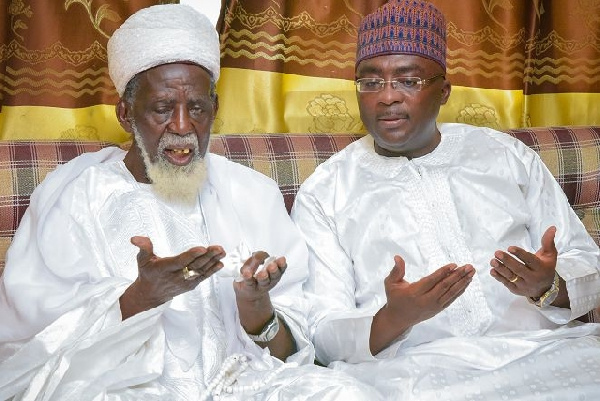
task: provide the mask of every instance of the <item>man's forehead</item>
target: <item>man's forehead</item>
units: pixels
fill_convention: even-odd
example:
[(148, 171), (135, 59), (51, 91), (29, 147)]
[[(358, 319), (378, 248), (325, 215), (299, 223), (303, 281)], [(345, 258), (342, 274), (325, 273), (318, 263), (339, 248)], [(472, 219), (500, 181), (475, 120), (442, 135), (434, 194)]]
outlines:
[(189, 88), (199, 88), (204, 91), (209, 91), (211, 87), (211, 78), (209, 73), (202, 67), (194, 64), (180, 63), (174, 63), (170, 64), (164, 64), (145, 71), (139, 74), (140, 80), (140, 85), (149, 89), (153, 89), (170, 87), (185, 86)]
[(166, 63), (155, 66), (144, 71), (139, 74), (164, 74), (167, 72), (179, 71), (184, 70), (201, 72), (205, 75), (208, 80), (211, 80), (211, 74), (206, 68), (201, 65), (195, 63), (189, 62), (175, 62), (171, 63)]
[(429, 60), (423, 57), (413, 55), (397, 54), (392, 54), (390, 55), (384, 55), (362, 60), (357, 67), (357, 75), (374, 74), (386, 72), (390, 72), (395, 74), (412, 73), (420, 73), (426, 71)]

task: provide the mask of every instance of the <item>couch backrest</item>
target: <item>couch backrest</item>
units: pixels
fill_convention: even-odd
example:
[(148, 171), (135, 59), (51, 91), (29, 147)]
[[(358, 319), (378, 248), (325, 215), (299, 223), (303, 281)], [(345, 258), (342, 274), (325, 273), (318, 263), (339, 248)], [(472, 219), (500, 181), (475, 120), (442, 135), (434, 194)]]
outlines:
[[(600, 127), (556, 127), (511, 130), (507, 132), (516, 137), (538, 152), (565, 192), (571, 204), (596, 242), (600, 244)], [(220, 154), (272, 177), (279, 184), (285, 200), (286, 207), (290, 210), (296, 193), (301, 183), (312, 173), (316, 166), (361, 136), (356, 134), (276, 134), (252, 135), (219, 135), (212, 138), (211, 151)], [(50, 170), (83, 152), (94, 151), (111, 144), (99, 142), (84, 142), (0, 141), (0, 274), (4, 264), (4, 257), (15, 230), (29, 203), (29, 195)]]

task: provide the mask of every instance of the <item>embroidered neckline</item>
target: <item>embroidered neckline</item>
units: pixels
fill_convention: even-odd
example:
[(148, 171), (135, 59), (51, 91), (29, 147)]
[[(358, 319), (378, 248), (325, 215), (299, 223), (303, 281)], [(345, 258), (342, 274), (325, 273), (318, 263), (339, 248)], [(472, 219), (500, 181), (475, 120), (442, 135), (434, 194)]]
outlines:
[(421, 166), (439, 166), (449, 163), (460, 148), (461, 142), (461, 136), (442, 132), (440, 144), (431, 152), (418, 158), (408, 159), (402, 156), (396, 157), (389, 157), (380, 155), (375, 152), (373, 136), (368, 135), (358, 140), (353, 150), (359, 167), (365, 169), (374, 174), (387, 178), (393, 178), (397, 176), (407, 168), (412, 165)]

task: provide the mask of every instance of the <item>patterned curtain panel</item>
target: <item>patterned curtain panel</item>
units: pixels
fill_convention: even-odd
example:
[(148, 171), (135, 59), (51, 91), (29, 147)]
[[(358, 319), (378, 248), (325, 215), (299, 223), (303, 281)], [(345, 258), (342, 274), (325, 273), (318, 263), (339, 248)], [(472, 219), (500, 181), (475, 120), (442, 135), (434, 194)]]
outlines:
[(0, 139), (75, 139), (104, 140), (120, 142), (128, 138), (115, 118), (114, 105), (118, 98), (107, 71), (106, 47), (109, 36), (129, 15), (141, 8), (160, 3), (174, 3), (178, 1), (134, 0), (0, 0)]
[[(440, 121), (464, 122), (501, 129), (531, 126), (600, 124), (600, 0), (432, 0), (448, 17), (448, 77), (454, 85), (449, 104), (441, 109)], [(225, 133), (278, 132), (365, 132), (359, 118), (353, 82), (356, 32), (360, 18), (382, 4), (385, 0), (225, 0), (220, 23), (222, 46), (222, 77), (218, 86), (221, 107), (214, 131)]]
[[(449, 104), (442, 108), (440, 120), (466, 122), (503, 129), (527, 126), (600, 124), (600, 0), (432, 0), (448, 17), (448, 75), (454, 86)], [(219, 26), (222, 43), (222, 73), (218, 88), (221, 106), (214, 129), (216, 133), (337, 132), (364, 132), (358, 113), (353, 82), (356, 32), (360, 18), (382, 4), (384, 0), (224, 0)], [(172, 0), (0, 0), (0, 139), (88, 139), (120, 142), (128, 138), (113, 115), (117, 96), (107, 73), (106, 44), (109, 36), (124, 19), (137, 10), (154, 4), (179, 2)]]

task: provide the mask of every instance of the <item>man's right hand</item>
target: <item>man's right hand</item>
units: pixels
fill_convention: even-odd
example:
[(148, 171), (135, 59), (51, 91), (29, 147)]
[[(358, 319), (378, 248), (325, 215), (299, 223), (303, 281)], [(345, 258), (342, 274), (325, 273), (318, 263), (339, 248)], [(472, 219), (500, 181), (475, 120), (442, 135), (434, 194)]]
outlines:
[(475, 270), (472, 265), (467, 264), (459, 267), (455, 264), (448, 264), (415, 282), (411, 283), (405, 280), (405, 261), (397, 254), (394, 258), (395, 265), (384, 281), (387, 303), (375, 316), (371, 327), (370, 348), (373, 355), (377, 354), (408, 329), (416, 324), (433, 317), (447, 307), (464, 292), (472, 280)]
[[(156, 307), (170, 300), (176, 296), (194, 289), (200, 282), (209, 277), (224, 266), (220, 260), (225, 256), (225, 252), (221, 246), (194, 247), (176, 256), (161, 258), (154, 254), (152, 241), (146, 237), (131, 237), (131, 242), (140, 249), (137, 255), (138, 271), (138, 277), (125, 291), (120, 298), (120, 304), (123, 320), (143, 311)], [(193, 277), (186, 279), (183, 272), (185, 267), (193, 273)]]

